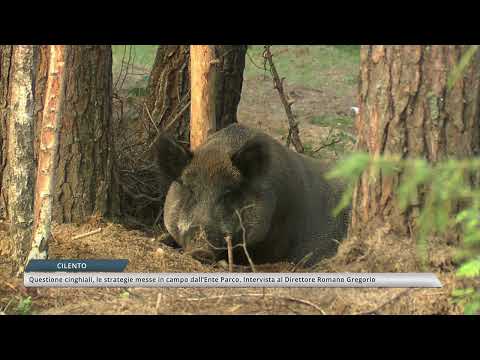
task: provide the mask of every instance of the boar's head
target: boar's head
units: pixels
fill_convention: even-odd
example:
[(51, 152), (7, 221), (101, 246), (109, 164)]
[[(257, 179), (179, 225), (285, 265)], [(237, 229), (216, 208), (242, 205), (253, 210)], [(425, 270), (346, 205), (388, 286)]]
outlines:
[(173, 181), (167, 193), (164, 209), (164, 222), (167, 229), (176, 242), (195, 257), (210, 260), (218, 260), (226, 256), (226, 237), (230, 236), (235, 249), (234, 253), (239, 254), (240, 246), (234, 246), (246, 242), (248, 248), (253, 247), (264, 239), (269, 230), (271, 220), (275, 207), (275, 198), (269, 181), (267, 181), (270, 164), (270, 153), (268, 143), (259, 135), (248, 140), (236, 150), (229, 150), (216, 146), (202, 146), (193, 153), (186, 150), (170, 138), (162, 137), (157, 140), (155, 149), (159, 166)]

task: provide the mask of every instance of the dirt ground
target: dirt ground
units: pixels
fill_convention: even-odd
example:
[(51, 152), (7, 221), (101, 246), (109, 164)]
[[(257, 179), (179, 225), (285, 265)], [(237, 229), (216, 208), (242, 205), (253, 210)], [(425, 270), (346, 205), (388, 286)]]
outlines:
[[(322, 89), (314, 89), (299, 85), (290, 84), (285, 80), (284, 85), (287, 90), (287, 96), (296, 101), (292, 107), (295, 117), (299, 124), (300, 137), (307, 150), (314, 151), (340, 134), (345, 135), (342, 139), (342, 153), (353, 147), (353, 141), (347, 137), (354, 137), (352, 106), (356, 106), (355, 86), (347, 90), (347, 94), (341, 97), (337, 96), (335, 92), (335, 87), (326, 87)], [(245, 79), (242, 91), (242, 96), (238, 111), (238, 122), (262, 130), (284, 144), (288, 133), (288, 120), (277, 91), (273, 86), (272, 78), (260, 75), (253, 78)], [(339, 155), (338, 147), (327, 147), (313, 156), (324, 156), (334, 159)], [(317, 124), (311, 122), (315, 119), (323, 119), (329, 120), (324, 124)], [(340, 119), (338, 123), (334, 122), (336, 118)]]
[[(452, 272), (439, 272), (438, 275), (444, 287), (440, 289), (250, 289), (124, 289), (120, 288), (98, 289), (80, 289), (24, 288), (22, 279), (11, 276), (8, 271), (8, 267), (5, 262), (0, 269), (0, 311), (7, 314), (18, 314), (21, 300), (31, 297), (31, 306), (27, 312), (34, 314), (316, 314), (320, 315), (341, 314), (460, 314), (463, 309), (450, 303), (449, 296), (455, 284)], [(225, 271), (217, 267), (205, 265), (161, 243), (158, 239), (136, 230), (129, 230), (118, 224), (106, 223), (99, 219), (93, 219), (88, 223), (80, 225), (60, 225), (55, 228), (50, 246), (50, 258), (79, 258), (84, 259), (107, 258), (128, 258), (129, 262), (126, 272), (204, 272)], [(369, 266), (361, 261), (341, 264), (348, 257), (343, 256), (340, 262), (336, 259), (328, 260), (313, 270), (321, 272), (338, 271), (361, 271), (362, 267)], [(294, 269), (295, 264), (283, 263), (258, 266), (258, 272), (288, 272)], [(71, 241), (72, 236), (102, 228), (100, 233), (75, 241)], [(309, 269), (296, 269), (296, 271), (306, 271)]]
[[(440, 289), (171, 289), (72, 289), (24, 288), (22, 279), (11, 276), (9, 264), (0, 258), (0, 313), (7, 314), (29, 313), (34, 314), (315, 314), (320, 315), (343, 314), (462, 314), (463, 308), (450, 302), (450, 294), (457, 284), (450, 265), (451, 249), (437, 249), (433, 257), (438, 260), (430, 265), (444, 286)], [(163, 244), (151, 234), (136, 230), (130, 230), (119, 224), (110, 223), (94, 217), (88, 223), (61, 225), (54, 227), (52, 242), (49, 247), (50, 259), (69, 258), (89, 259), (100, 258), (125, 258), (130, 261), (126, 271), (135, 272), (204, 272), (225, 271), (217, 267), (205, 265), (182, 253)], [(337, 95), (341, 79), (347, 75), (340, 69), (329, 76), (329, 83), (316, 89), (284, 80), (288, 95), (294, 101), (293, 110), (299, 124), (301, 138), (307, 150), (316, 156), (335, 159), (352, 147), (353, 125), (352, 106), (356, 106), (356, 84), (341, 90), (342, 96)], [(350, 272), (415, 271), (414, 255), (408, 241), (399, 241), (389, 234), (388, 229), (379, 229), (378, 237), (354, 243), (345, 242), (341, 245), (337, 256), (321, 263), (313, 269), (296, 269), (295, 264), (283, 263), (258, 266), (258, 271), (267, 272), (311, 271), (326, 272)], [(261, 129), (283, 143), (287, 134), (287, 118), (271, 79), (262, 75), (245, 77), (238, 113), (239, 122)], [(338, 133), (343, 136), (342, 143), (314, 152)], [(100, 233), (74, 241), (71, 237), (100, 228)], [(0, 237), (7, 235), (0, 231)]]

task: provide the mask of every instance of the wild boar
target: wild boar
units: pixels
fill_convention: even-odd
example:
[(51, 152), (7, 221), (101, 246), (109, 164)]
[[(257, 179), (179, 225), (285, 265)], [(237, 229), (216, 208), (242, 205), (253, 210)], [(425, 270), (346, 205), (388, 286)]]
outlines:
[(346, 234), (349, 214), (348, 208), (334, 218), (332, 211), (338, 203), (344, 189), (341, 184), (328, 182), (323, 176), (329, 167), (321, 161), (294, 152), (262, 132), (237, 124), (233, 124), (209, 136), (206, 143), (192, 153), (185, 149), (168, 137), (159, 138), (154, 148), (159, 166), (173, 181), (169, 187), (164, 207), (164, 222), (167, 230), (179, 245), (196, 256), (204, 259), (217, 260), (226, 258), (226, 236), (232, 239), (235, 263), (246, 263), (245, 251), (241, 245), (245, 243), (249, 254), (254, 263), (269, 263), (281, 261), (297, 262), (309, 255), (307, 264), (313, 264), (323, 258), (334, 254), (338, 244)]

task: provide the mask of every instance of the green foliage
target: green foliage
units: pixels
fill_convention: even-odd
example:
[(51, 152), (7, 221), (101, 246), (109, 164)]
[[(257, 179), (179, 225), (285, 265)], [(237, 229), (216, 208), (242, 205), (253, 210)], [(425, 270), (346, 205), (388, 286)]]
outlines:
[[(406, 209), (410, 206), (422, 205), (417, 221), (418, 229), (418, 252), (421, 260), (426, 263), (428, 238), (435, 234), (439, 235), (447, 231), (459, 231), (463, 240), (459, 252), (458, 259), (464, 260), (457, 272), (457, 277), (468, 278), (480, 277), (480, 191), (471, 181), (480, 170), (480, 159), (448, 160), (432, 164), (423, 159), (403, 159), (392, 157), (381, 157), (371, 158), (366, 154), (358, 153), (350, 156), (343, 161), (326, 176), (331, 179), (338, 178), (348, 182), (348, 188), (335, 211), (340, 211), (350, 204), (356, 182), (364, 173), (373, 176), (379, 172), (385, 176), (398, 174), (400, 179), (399, 185), (395, 193), (398, 206), (402, 209)], [(461, 298), (465, 301), (465, 313), (474, 313), (480, 309), (480, 293), (462, 292), (460, 288), (454, 295), (457, 299)], [(461, 204), (461, 210), (455, 210), (454, 204)]]
[(464, 289), (454, 289), (452, 293), (452, 303), (462, 305), (464, 308), (464, 313), (467, 315), (474, 315), (480, 313), (480, 292), (473, 287), (469, 287)]
[(31, 313), (32, 301), (31, 297), (29, 295), (28, 297), (22, 298), (20, 300), (17, 306), (17, 308), (16, 310), (18, 314), (23, 315), (28, 315)]

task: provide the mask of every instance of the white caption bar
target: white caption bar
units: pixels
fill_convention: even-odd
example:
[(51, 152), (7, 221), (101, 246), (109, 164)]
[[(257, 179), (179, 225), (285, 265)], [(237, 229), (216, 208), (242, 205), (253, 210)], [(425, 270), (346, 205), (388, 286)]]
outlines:
[(438, 288), (443, 286), (433, 273), (77, 273), (55, 272), (32, 272), (24, 274), (24, 286), (30, 287), (94, 288), (115, 287), (140, 288), (165, 288), (169, 287), (188, 288), (206, 288), (210, 287), (217, 288), (297, 288), (301, 287), (310, 288), (351, 288), (355, 287), (362, 288)]

